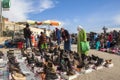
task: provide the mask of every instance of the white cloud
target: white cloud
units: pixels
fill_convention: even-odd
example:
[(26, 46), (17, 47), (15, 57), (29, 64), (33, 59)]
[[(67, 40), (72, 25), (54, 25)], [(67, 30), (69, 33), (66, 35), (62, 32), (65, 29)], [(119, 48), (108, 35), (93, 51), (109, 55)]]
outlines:
[(39, 9), (40, 12), (45, 11), (47, 9), (49, 9), (55, 7), (55, 5), (53, 1), (51, 0), (40, 0), (40, 4)]
[(40, 1), (36, 0), (37, 1), (31, 0), (11, 0), (11, 6), (9, 11), (3, 11), (3, 16), (7, 17), (7, 19), (8, 17), (10, 21), (27, 21), (25, 20), (29, 19), (30, 16), (28, 15), (31, 13), (40, 13), (50, 8), (56, 7), (55, 6), (56, 3), (52, 3), (54, 2), (51, 0), (38, 0)]
[(8, 18), (12, 21), (23, 21), (27, 19), (28, 18), (27, 14), (31, 12), (32, 12), (33, 9), (31, 5), (32, 5), (32, 4), (31, 0), (30, 2), (27, 2), (27, 0), (11, 0), (11, 6), (9, 11), (3, 11), (3, 16), (7, 17)]
[(120, 15), (118, 15), (113, 18), (113, 19), (116, 24), (120, 24)]

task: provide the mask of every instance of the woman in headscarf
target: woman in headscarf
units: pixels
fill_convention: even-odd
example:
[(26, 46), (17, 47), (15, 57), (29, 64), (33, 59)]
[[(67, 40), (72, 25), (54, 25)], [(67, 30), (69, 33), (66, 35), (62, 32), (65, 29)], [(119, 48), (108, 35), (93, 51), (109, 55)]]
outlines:
[(77, 28), (78, 32), (77, 43), (77, 51), (79, 55), (80, 56), (81, 56), (83, 62), (84, 60), (87, 56), (87, 51), (83, 52), (82, 49), (81, 42), (83, 42), (87, 41), (87, 36), (85, 31), (81, 25), (80, 24)]

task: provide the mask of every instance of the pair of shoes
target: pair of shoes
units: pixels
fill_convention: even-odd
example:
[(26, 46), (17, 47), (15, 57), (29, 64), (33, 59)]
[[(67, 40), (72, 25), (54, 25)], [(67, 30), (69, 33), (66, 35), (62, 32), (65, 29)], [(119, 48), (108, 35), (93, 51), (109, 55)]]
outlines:
[(97, 63), (96, 62), (95, 66), (99, 66), (103, 64), (102, 63), (105, 61), (101, 58), (98, 58)]
[(62, 72), (65, 72), (66, 70), (66, 66), (61, 63), (59, 67), (57, 67), (57, 71), (58, 70)]
[(46, 75), (43, 71), (43, 73), (40, 73), (40, 76), (42, 80), (45, 80)]
[(80, 67), (82, 66), (76, 65), (78, 66), (73, 67), (75, 71), (80, 72), (82, 68)]
[(54, 65), (59, 65), (60, 63), (60, 58), (57, 54), (56, 56), (53, 56), (53, 61)]
[(52, 74), (46, 74), (46, 76), (45, 80), (53, 80), (58, 79), (58, 76), (55, 74), (50, 73)]
[(53, 67), (53, 64), (50, 62), (48, 62), (48, 63), (45, 67), (44, 69), (46, 76), (45, 80), (53, 80), (58, 78), (58, 76), (57, 76), (55, 71)]
[(67, 74), (69, 76), (76, 74), (71, 70), (72, 71), (68, 71)]
[(36, 61), (35, 62), (36, 67), (43, 67), (43, 62), (39, 62), (38, 60)]
[(3, 55), (4, 56), (3, 52), (1, 50), (0, 53), (0, 57), (1, 59)]
[(9, 53), (14, 54), (14, 50), (10, 50), (6, 53)]
[(112, 64), (112, 59), (108, 60), (105, 60), (105, 66), (106, 66), (110, 64)]
[(105, 67), (108, 67), (109, 68), (114, 66), (113, 62), (112, 64), (112, 59), (108, 60), (106, 60)]
[(11, 64), (9, 66), (9, 71), (11, 72), (15, 71), (20, 72), (21, 71), (20, 67), (17, 67)]
[(106, 60), (106, 64), (111, 64), (112, 63), (112, 59), (108, 60)]
[(13, 80), (26, 80), (26, 77), (23, 73), (15, 72), (15, 71), (11, 73), (13, 74), (11, 74), (13, 78)]

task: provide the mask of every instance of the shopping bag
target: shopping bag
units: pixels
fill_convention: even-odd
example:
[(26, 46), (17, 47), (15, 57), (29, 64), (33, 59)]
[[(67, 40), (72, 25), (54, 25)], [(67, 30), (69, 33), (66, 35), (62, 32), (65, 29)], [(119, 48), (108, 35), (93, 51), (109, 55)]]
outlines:
[(80, 43), (82, 51), (84, 52), (89, 51), (90, 47), (89, 42), (85, 41), (87, 42), (82, 42)]

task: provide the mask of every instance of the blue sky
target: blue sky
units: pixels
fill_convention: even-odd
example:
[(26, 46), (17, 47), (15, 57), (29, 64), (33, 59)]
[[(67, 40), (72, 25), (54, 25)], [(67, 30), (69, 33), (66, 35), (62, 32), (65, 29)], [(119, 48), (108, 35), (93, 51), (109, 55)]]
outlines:
[[(10, 18), (10, 20), (17, 21), (21, 21), (26, 19), (39, 21), (48, 20), (56, 20), (62, 22), (62, 27), (64, 27), (70, 31), (71, 32), (77, 32), (76, 28), (77, 28), (78, 25), (82, 25), (87, 32), (92, 31), (96, 31), (101, 30), (103, 26), (110, 27), (120, 27), (120, 0), (11, 0), (12, 4), (11, 3), (11, 10), (8, 12), (2, 13), (6, 16)], [(15, 10), (16, 10), (15, 15), (17, 16), (13, 16)], [(12, 17), (9, 15), (10, 13), (12, 16)], [(15, 6), (12, 5), (13, 3)], [(17, 9), (17, 10), (15, 9), (16, 7)], [(21, 6), (18, 6), (19, 5)], [(20, 12), (17, 12), (18, 11)], [(18, 17), (19, 16), (21, 17)]]

